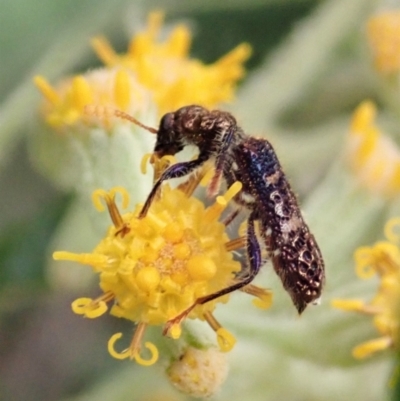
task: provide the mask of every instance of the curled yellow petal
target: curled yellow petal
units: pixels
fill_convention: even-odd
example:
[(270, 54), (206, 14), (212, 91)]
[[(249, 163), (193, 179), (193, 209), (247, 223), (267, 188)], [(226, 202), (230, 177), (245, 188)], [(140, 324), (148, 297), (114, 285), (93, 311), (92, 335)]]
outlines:
[(121, 195), (122, 199), (122, 205), (121, 205), (123, 209), (127, 209), (129, 205), (129, 201), (130, 199), (128, 191), (123, 187), (121, 186), (116, 186), (111, 189), (110, 192), (111, 195), (114, 195), (118, 193)]
[(165, 155), (159, 160), (161, 161), (169, 166), (170, 165), (178, 163), (177, 162), (177, 158), (172, 155)]
[(357, 264), (356, 267), (356, 273), (360, 278), (365, 279), (369, 279), (373, 277), (376, 273), (376, 271), (373, 266), (364, 264)]
[(369, 279), (373, 277), (376, 273), (374, 266), (374, 254), (373, 250), (369, 247), (361, 247), (356, 250), (354, 256), (356, 267), (356, 273), (360, 278), (365, 279)]
[(109, 194), (103, 189), (98, 189), (92, 192), (92, 202), (96, 209), (97, 210), (100, 212), (102, 212), (106, 210), (105, 206), (103, 202), (104, 198)]
[(158, 349), (157, 348), (153, 343), (149, 342), (145, 342), (144, 346), (150, 351), (151, 355), (152, 356), (148, 359), (143, 359), (138, 352), (135, 352), (134, 357), (135, 361), (141, 365), (144, 366), (150, 366), (157, 362), (159, 355)]
[(108, 309), (106, 302), (102, 301), (96, 302), (89, 298), (79, 298), (74, 301), (71, 305), (73, 312), (77, 314), (81, 314), (88, 318), (96, 318), (104, 314)]
[(122, 352), (117, 352), (114, 348), (115, 342), (122, 337), (122, 333), (117, 333), (113, 335), (112, 335), (108, 342), (108, 351), (113, 358), (121, 360), (126, 359), (130, 357), (130, 351), (131, 350), (127, 349)]
[(387, 239), (392, 242), (395, 243), (399, 243), (400, 241), (400, 218), (391, 218), (386, 224), (384, 228), (384, 232)]
[(129, 227), (124, 221), (115, 202), (115, 196), (118, 192), (122, 197), (122, 208), (125, 209), (129, 206), (129, 195), (125, 188), (121, 187), (114, 187), (108, 192), (102, 189), (95, 190), (92, 194), (92, 201), (96, 209), (101, 212), (105, 210), (104, 205), (102, 201), (104, 201), (106, 205), (112, 221), (114, 225), (117, 229), (119, 234), (120, 232), (123, 236), (130, 231)]
[(224, 328), (220, 327), (217, 331), (217, 341), (220, 348), (222, 352), (227, 352), (231, 351), (236, 343), (236, 338), (233, 336), (234, 335)]
[(97, 302), (93, 307), (89, 306), (86, 311), (85, 313), (85, 317), (93, 319), (99, 317), (108, 311), (108, 307), (106, 303), (107, 302), (101, 301), (99, 302)]
[(152, 156), (152, 154), (150, 153), (146, 153), (142, 158), (140, 165), (140, 169), (143, 175), (147, 173), (147, 165)]
[(154, 171), (154, 180), (156, 181), (167, 168), (171, 165), (176, 163), (177, 161), (175, 157), (171, 155), (168, 155), (164, 156), (160, 159), (154, 156), (151, 160), (150, 160), (153, 165)]
[(120, 194), (122, 199), (122, 208), (125, 209), (129, 206), (129, 195), (127, 190), (123, 187), (118, 186), (111, 188), (108, 192), (103, 189), (96, 189), (92, 194), (92, 201), (95, 208), (100, 212), (104, 212), (105, 209), (103, 199), (106, 203), (106, 205), (113, 202), (113, 200), (116, 194)]
[(90, 298), (85, 298), (81, 297), (83, 298), (79, 298), (72, 302), (71, 305), (73, 312), (77, 314), (85, 314), (86, 309), (88, 305), (92, 302), (92, 299)]

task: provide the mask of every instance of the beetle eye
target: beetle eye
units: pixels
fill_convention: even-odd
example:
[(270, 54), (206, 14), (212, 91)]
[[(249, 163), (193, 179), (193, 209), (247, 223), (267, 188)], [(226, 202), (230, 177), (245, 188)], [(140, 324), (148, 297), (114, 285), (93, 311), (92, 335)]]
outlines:
[(160, 122), (160, 130), (164, 131), (168, 131), (172, 129), (174, 122), (174, 114), (172, 113), (166, 113), (162, 118)]

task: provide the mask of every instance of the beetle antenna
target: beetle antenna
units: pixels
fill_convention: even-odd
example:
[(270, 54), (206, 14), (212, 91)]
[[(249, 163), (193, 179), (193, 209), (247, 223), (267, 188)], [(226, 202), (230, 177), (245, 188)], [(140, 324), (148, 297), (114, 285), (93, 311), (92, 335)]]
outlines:
[(143, 124), (132, 116), (127, 113), (109, 106), (97, 105), (87, 104), (89, 105), (85, 105), (84, 110), (85, 114), (91, 116), (96, 116), (102, 118), (110, 118), (114, 116), (123, 119), (127, 120), (143, 128), (151, 133), (155, 134), (159, 133), (157, 129), (147, 126)]
[(151, 133), (156, 134), (158, 133), (158, 130), (154, 128), (147, 126), (143, 124), (132, 116), (127, 113), (117, 109), (114, 112), (115, 116), (119, 118), (127, 120), (143, 128)]

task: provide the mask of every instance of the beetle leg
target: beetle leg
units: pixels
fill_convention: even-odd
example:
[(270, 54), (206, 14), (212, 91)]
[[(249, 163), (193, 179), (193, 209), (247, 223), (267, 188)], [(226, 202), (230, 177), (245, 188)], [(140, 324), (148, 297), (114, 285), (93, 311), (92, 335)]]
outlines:
[(208, 159), (208, 155), (204, 154), (200, 154), (198, 158), (194, 160), (187, 162), (183, 162), (177, 163), (171, 166), (166, 170), (163, 173), (154, 185), (139, 215), (139, 219), (145, 217), (162, 183), (167, 180), (175, 178), (179, 178), (187, 175), (191, 173), (202, 165)]
[(249, 265), (246, 269), (246, 275), (238, 279), (234, 284), (214, 293), (199, 298), (188, 308), (174, 318), (168, 321), (164, 327), (163, 334), (167, 334), (169, 330), (173, 325), (178, 324), (185, 319), (186, 316), (198, 305), (202, 305), (208, 302), (239, 289), (240, 289), (249, 284), (257, 275), (262, 265), (262, 258), (260, 246), (255, 232), (254, 221), (254, 213), (252, 213), (249, 218), (247, 229), (246, 245)]

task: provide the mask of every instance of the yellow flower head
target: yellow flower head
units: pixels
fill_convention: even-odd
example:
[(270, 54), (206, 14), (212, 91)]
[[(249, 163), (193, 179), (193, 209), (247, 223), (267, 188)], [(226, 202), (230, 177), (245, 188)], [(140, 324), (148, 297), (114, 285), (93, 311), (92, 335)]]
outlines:
[(115, 116), (92, 112), (87, 113), (85, 107), (89, 105), (104, 106), (114, 109), (119, 109), (134, 115), (141, 111), (149, 110), (149, 105), (157, 106), (159, 117), (167, 112), (188, 104), (199, 104), (211, 108), (224, 101), (230, 101), (233, 97), (236, 83), (244, 74), (243, 62), (250, 56), (250, 47), (246, 44), (240, 45), (215, 63), (209, 66), (188, 57), (190, 34), (187, 27), (182, 25), (175, 28), (165, 42), (158, 42), (157, 37), (162, 25), (162, 13), (152, 13), (149, 18), (147, 30), (136, 35), (131, 41), (128, 52), (124, 55), (117, 55), (105, 39), (100, 37), (93, 39), (93, 47), (107, 67), (80, 75), (64, 81), (54, 89), (42, 76), (35, 77), (34, 82), (46, 99), (43, 108), (44, 117), (47, 123), (55, 128), (75, 126), (80, 124), (99, 125), (108, 128), (115, 120)]
[(351, 122), (350, 133), (348, 138), (347, 155), (352, 168), (362, 185), (377, 193), (387, 196), (393, 196), (399, 193), (400, 189), (400, 151), (394, 142), (388, 137), (383, 134), (375, 124), (376, 112), (376, 108), (374, 104), (368, 100), (359, 105), (355, 111)]
[(378, 71), (384, 74), (399, 72), (400, 68), (400, 11), (391, 11), (376, 15), (370, 18), (367, 25), (368, 40), (372, 51), (375, 66)]
[[(112, 315), (130, 320), (139, 324), (129, 350), (117, 354), (113, 347), (114, 343), (122, 334), (116, 334), (110, 339), (109, 346), (110, 354), (119, 359), (130, 357), (143, 364), (153, 364), (157, 358), (157, 350), (153, 344), (146, 343), (153, 355), (148, 362), (144, 360), (139, 355), (140, 344), (146, 325), (164, 325), (192, 306), (199, 297), (214, 293), (232, 284), (236, 274), (240, 269), (240, 264), (233, 260), (231, 250), (244, 246), (244, 239), (230, 241), (225, 232), (225, 225), (217, 220), (229, 201), (241, 189), (241, 184), (237, 182), (223, 196), (219, 196), (214, 204), (206, 208), (201, 202), (190, 195), (201, 178), (201, 173), (176, 189), (165, 185), (160, 196), (152, 205), (147, 215), (142, 219), (137, 218), (143, 205), (138, 205), (134, 211), (121, 215), (115, 203), (115, 194), (122, 193), (124, 209), (128, 203), (128, 196), (124, 188), (116, 188), (108, 192), (97, 190), (93, 195), (93, 200), (96, 207), (100, 211), (104, 209), (102, 199), (106, 204), (113, 223), (106, 236), (90, 254), (74, 254), (67, 252), (55, 252), (55, 259), (73, 260), (90, 265), (99, 275), (100, 287), (104, 294), (95, 300), (84, 298), (77, 299), (72, 305), (74, 312), (93, 319), (108, 311), (108, 302), (113, 301), (110, 311)], [(218, 302), (227, 302), (228, 294), (203, 305), (197, 305), (187, 317), (206, 320), (217, 333), (217, 339), (221, 349), (225, 351), (231, 349), (235, 341), (228, 331), (222, 328), (211, 314)], [(256, 296), (266, 303), (272, 299), (270, 293), (249, 285), (245, 291)], [(169, 332), (173, 338), (179, 338), (181, 329), (180, 322), (171, 325)]]
[(362, 343), (353, 349), (353, 355), (357, 358), (364, 358), (376, 352), (393, 346), (398, 348), (399, 344), (399, 332), (400, 326), (399, 322), (400, 290), (400, 250), (398, 245), (400, 241), (399, 228), (400, 230), (400, 217), (389, 220), (385, 227), (385, 233), (388, 240), (379, 242), (370, 247), (360, 247), (355, 253), (356, 271), (359, 277), (363, 279), (369, 279), (378, 274), (380, 281), (377, 293), (373, 299), (368, 303), (361, 300), (335, 300), (332, 302), (333, 306), (347, 311), (355, 311), (372, 315), (374, 324), (381, 336), (381, 337)]
[[(103, 111), (119, 109), (134, 115), (146, 112), (150, 107), (150, 95), (147, 89), (138, 83), (133, 73), (123, 69), (99, 69), (66, 80), (60, 84), (56, 90), (42, 76), (35, 77), (34, 82), (46, 99), (42, 107), (43, 114), (46, 121), (52, 128), (68, 128), (72, 126), (76, 127), (81, 125), (100, 126), (108, 128), (116, 122), (121, 122), (112, 112), (108, 114)], [(96, 113), (95, 107), (101, 109), (102, 113)], [(91, 107), (94, 111), (90, 111), (87, 107)]]
[(92, 40), (93, 47), (104, 64), (109, 67), (124, 67), (133, 72), (140, 84), (149, 89), (154, 96), (153, 100), (159, 106), (160, 115), (188, 104), (198, 104), (211, 109), (221, 102), (232, 100), (236, 83), (244, 74), (243, 62), (247, 60), (251, 51), (249, 44), (241, 44), (212, 65), (205, 65), (198, 60), (187, 58), (191, 39), (189, 29), (184, 25), (179, 25), (174, 28), (167, 39), (163, 42), (158, 39), (163, 20), (163, 14), (159, 12), (150, 13), (147, 29), (133, 37), (129, 45), (127, 54), (117, 55), (104, 37), (98, 37)]

